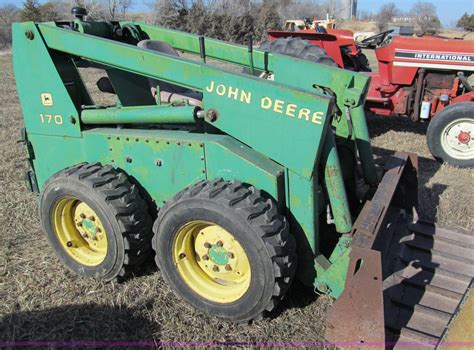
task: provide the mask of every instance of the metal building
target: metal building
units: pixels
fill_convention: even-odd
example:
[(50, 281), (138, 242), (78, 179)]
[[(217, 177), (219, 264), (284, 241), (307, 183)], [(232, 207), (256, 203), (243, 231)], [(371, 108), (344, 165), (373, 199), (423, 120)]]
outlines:
[(342, 19), (352, 19), (356, 17), (357, 9), (357, 0), (340, 0), (340, 12), (339, 14)]

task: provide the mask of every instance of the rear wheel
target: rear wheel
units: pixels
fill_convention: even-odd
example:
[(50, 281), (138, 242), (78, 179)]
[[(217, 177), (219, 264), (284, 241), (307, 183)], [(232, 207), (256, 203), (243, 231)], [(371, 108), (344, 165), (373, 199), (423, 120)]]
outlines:
[(282, 54), (306, 60), (334, 67), (338, 67), (335, 61), (328, 55), (324, 49), (298, 37), (289, 37), (287, 38), (279, 38), (275, 40), (265, 42), (260, 46), (259, 50), (267, 52)]
[(291, 282), (296, 267), (294, 238), (289, 234), (287, 220), (277, 213), (276, 206), (273, 200), (263, 198), (260, 192), (253, 187), (245, 186), (238, 182), (216, 180), (211, 182), (204, 181), (188, 188), (178, 194), (161, 209), (154, 226), (153, 247), (156, 253), (156, 261), (165, 279), (180, 297), (204, 312), (233, 321), (242, 322), (258, 318), (266, 311), (271, 311), (283, 297)]
[(430, 123), (427, 132), (427, 142), (430, 150), (433, 156), (438, 159), (454, 166), (463, 167), (474, 167), (474, 103), (470, 102), (466, 102), (448, 106), (439, 112)]
[(96, 278), (108, 281), (116, 278), (125, 277), (151, 253), (150, 245), (152, 220), (147, 211), (147, 207), (136, 187), (129, 182), (127, 176), (110, 166), (102, 166), (98, 163), (94, 164), (83, 163), (66, 169), (51, 177), (44, 186), (40, 199), (40, 212), (42, 224), (50, 244), (64, 264), (79, 275)]
[(359, 71), (366, 72), (370, 72), (372, 71), (370, 65), (370, 63), (367, 57), (364, 53), (361, 52), (357, 57), (359, 67)]

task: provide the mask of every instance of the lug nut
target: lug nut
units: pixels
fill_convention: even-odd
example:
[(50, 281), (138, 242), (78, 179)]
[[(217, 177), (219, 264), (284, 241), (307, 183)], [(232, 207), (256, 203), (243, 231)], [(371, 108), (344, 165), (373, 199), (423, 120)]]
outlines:
[(89, 219), (89, 220), (94, 221), (95, 221), (95, 217), (94, 216), (90, 216)]
[(232, 268), (228, 263), (225, 267), (225, 268), (227, 271), (231, 271), (232, 269)]
[(81, 213), (80, 216), (83, 220), (84, 219), (86, 218), (86, 215), (83, 213)]
[(213, 266), (213, 271), (216, 272), (220, 271), (219, 270), (219, 267), (216, 265)]
[(208, 259), (209, 261), (209, 256), (208, 255), (204, 255), (202, 258), (202, 259), (207, 261)]
[(101, 233), (101, 229), (98, 227), (97, 226), (96, 231), (97, 233)]
[(84, 226), (83, 225), (83, 223), (81, 222), (77, 222), (77, 226), (80, 227)]
[(232, 259), (236, 256), (231, 252), (228, 252), (228, 256), (231, 260)]
[(222, 247), (223, 246), (223, 242), (222, 241), (218, 241), (217, 244), (218, 247)]
[(211, 248), (211, 244), (207, 242), (205, 242), (204, 245), (204, 247), (208, 249)]

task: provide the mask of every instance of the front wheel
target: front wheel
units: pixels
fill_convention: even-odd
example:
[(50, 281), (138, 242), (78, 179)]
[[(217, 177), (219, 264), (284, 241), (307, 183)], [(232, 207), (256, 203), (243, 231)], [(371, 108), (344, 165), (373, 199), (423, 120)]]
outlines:
[(48, 240), (57, 255), (68, 268), (80, 275), (108, 281), (125, 277), (143, 262), (151, 252), (150, 245), (152, 220), (148, 214), (146, 204), (140, 195), (136, 186), (132, 185), (124, 173), (108, 165), (82, 163), (63, 170), (51, 177), (45, 184), (40, 197), (40, 210), (42, 224)]
[(457, 167), (474, 167), (474, 103), (470, 102), (465, 102), (448, 106), (439, 112), (430, 123), (427, 132), (427, 141), (430, 151), (435, 158)]
[(266, 311), (271, 311), (282, 298), (289, 286), (294, 274), (296, 261), (294, 238), (289, 233), (286, 219), (277, 213), (276, 205), (272, 199), (264, 199), (259, 190), (241, 183), (217, 180), (201, 182), (179, 193), (160, 210), (154, 228), (153, 247), (156, 253), (156, 261), (165, 279), (180, 297), (202, 311), (232, 321), (243, 322), (258, 318)]

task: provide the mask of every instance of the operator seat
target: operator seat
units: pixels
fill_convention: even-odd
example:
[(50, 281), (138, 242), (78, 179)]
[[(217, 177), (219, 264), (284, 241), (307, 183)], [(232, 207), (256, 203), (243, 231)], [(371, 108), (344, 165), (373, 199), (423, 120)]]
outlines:
[[(184, 99), (188, 100), (190, 105), (202, 107), (202, 94), (180, 86), (171, 84), (166, 82), (150, 78), (149, 82), (152, 94), (155, 99), (158, 99), (156, 86), (159, 86), (160, 90), (160, 99), (161, 103), (171, 103), (175, 101)], [(137, 43), (138, 47), (170, 55), (179, 57), (179, 55), (174, 48), (165, 42), (154, 40), (143, 40)]]

